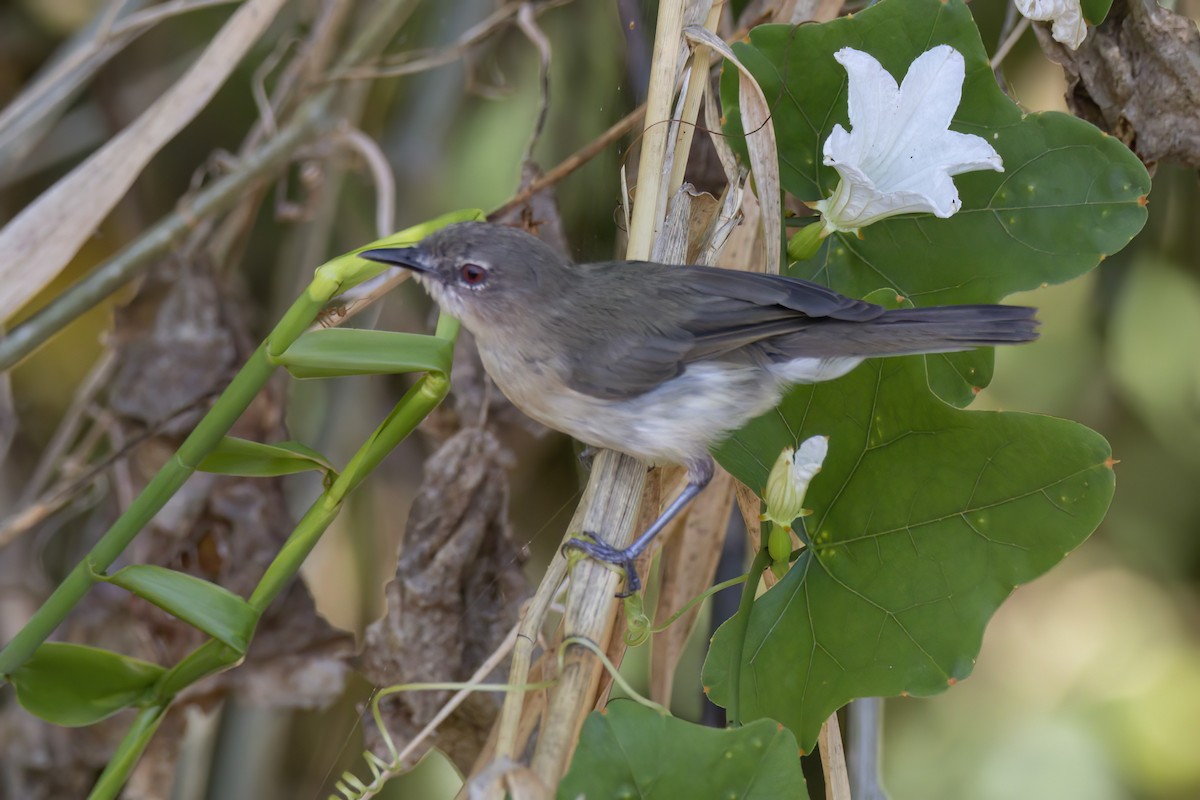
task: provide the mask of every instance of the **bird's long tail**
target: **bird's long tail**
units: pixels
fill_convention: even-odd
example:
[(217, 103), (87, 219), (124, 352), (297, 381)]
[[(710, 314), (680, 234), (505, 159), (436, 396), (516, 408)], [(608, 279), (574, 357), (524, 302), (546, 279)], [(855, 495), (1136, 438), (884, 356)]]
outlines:
[(851, 322), (827, 319), (805, 330), (773, 339), (772, 343), (786, 359), (817, 355), (826, 356), (869, 357), (962, 351), (978, 347), (1028, 342), (1037, 338), (1036, 308), (1000, 305), (961, 305), (888, 310), (874, 320)]

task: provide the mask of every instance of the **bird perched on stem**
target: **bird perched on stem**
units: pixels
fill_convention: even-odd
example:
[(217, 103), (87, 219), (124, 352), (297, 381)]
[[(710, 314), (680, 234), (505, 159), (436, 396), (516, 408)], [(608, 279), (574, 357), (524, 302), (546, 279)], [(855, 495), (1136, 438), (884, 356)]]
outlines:
[(679, 463), (689, 471), (687, 487), (646, 531), (625, 549), (616, 549), (589, 533), (593, 540), (572, 539), (564, 545), (625, 568), (625, 595), (641, 588), (634, 562), (666, 524), (709, 483), (715, 466), (708, 450), (729, 434), (776, 405), (789, 385), (838, 379), (867, 358), (960, 351), (977, 347), (1027, 342), (1036, 338), (1035, 308), (998, 305), (968, 305), (889, 310), (810, 282), (782, 276), (705, 267), (636, 262), (573, 263), (546, 244), (522, 231), (490, 223), (466, 222), (444, 227), (413, 247), (372, 249), (360, 257), (409, 269), (446, 313), (458, 318), (475, 337), (484, 367), (502, 392), (529, 417), (590, 445), (613, 449), (654, 464)]

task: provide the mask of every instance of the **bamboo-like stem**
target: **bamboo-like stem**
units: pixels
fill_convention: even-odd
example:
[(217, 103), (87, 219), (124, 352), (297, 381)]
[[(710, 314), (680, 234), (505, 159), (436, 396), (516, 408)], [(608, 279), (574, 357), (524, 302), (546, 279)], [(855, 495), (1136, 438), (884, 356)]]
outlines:
[[(167, 464), (157, 473), (144, 490), (0, 653), (0, 676), (6, 677), (27, 660), (89, 590), (95, 579), (92, 575), (105, 571), (195, 470), (200, 461), (211, 452), (253, 400), (276, 367), (277, 360), (311, 324), (325, 303), (341, 289), (342, 263), (321, 267), (306, 292), (298, 298), (263, 344), (254, 353)], [(430, 373), (419, 381), (346, 468), (327, 494), (336, 500), (325, 504), (334, 515), (343, 497), (444, 397), (449, 388), (447, 375)], [(282, 583), (291, 578), (300, 562), (288, 560), (302, 549), (305, 556), (324, 529), (313, 521), (302, 531), (294, 532), (285, 548), (297, 540), (305, 542), (276, 558), (256, 593), (270, 589), (263, 606), (282, 588)], [(458, 331), (458, 322), (447, 317), (439, 321), (437, 335), (452, 340)]]
[(669, 142), (669, 121), (677, 71), (677, 63), (686, 3), (681, 0), (665, 0), (660, 4), (656, 27), (656, 35), (639, 162), (637, 195), (632, 217), (626, 259), (631, 260), (645, 260), (649, 258), (655, 236), (662, 222), (656, 214), (662, 189), (661, 173)]
[[(681, 113), (681, 119), (675, 123), (678, 127), (675, 140), (671, 174), (665, 188), (667, 195), (671, 197), (682, 183), (696, 128), (695, 122), (698, 117), (704, 95), (708, 88), (710, 64), (712, 54), (710, 48), (700, 45), (695, 48), (690, 61), (690, 74)], [(714, 3), (710, 8), (703, 27), (715, 33), (720, 17), (723, 3)]]
[(156, 705), (140, 709), (132, 726), (118, 748), (117, 752), (107, 765), (88, 796), (89, 800), (108, 800), (116, 797), (165, 716), (166, 705)]
[(0, 675), (5, 678), (26, 661), (82, 598), (94, 582), (93, 573), (105, 571), (194, 471), (196, 466), (217, 444), (255, 397), (275, 368), (268, 358), (265, 344), (256, 350), (212, 408), (182, 444), (172, 460), (159, 471), (134, 502), (33, 615), (28, 622), (0, 652)]
[[(665, 123), (670, 116), (676, 78), (685, 0), (663, 0), (659, 7), (655, 44), (639, 165), (639, 187), (631, 223), (627, 259), (648, 260), (662, 219), (657, 215), (669, 129)], [(570, 648), (565, 655), (559, 682), (551, 692), (531, 767), (536, 776), (547, 786), (556, 786), (567, 767), (586, 714), (591, 710), (601, 673), (601, 663), (581, 648)], [(645, 481), (645, 465), (633, 458), (609, 451), (601, 451), (594, 460), (591, 476), (576, 518), (582, 521), (582, 531), (596, 533), (613, 546), (624, 547), (632, 540)], [(564, 638), (584, 637), (605, 650), (615, 622), (617, 574), (605, 565), (586, 559), (577, 562), (572, 570), (563, 623)]]
[[(344, 497), (445, 397), (449, 387), (448, 375), (431, 373), (423, 377), (399, 402), (393, 412), (362, 447), (332, 486), (313, 503), (267, 569), (248, 601), (249, 605), (260, 614), (278, 595), (298, 572), (302, 563), (340, 510)], [(238, 662), (244, 654), (216, 640), (208, 640), (160, 678), (155, 688), (153, 705), (141, 711), (93, 791), (93, 797), (115, 797), (147, 745), (164, 713), (178, 692), (203, 678), (224, 670)]]
[[(346, 495), (356, 487), (401, 440), (408, 436), (449, 392), (449, 375), (444, 372), (428, 372), (400, 400), (393, 411), (359, 450), (334, 482), (309, 508), (267, 569), (247, 602), (259, 615), (283, 590), (299, 571), (301, 565), (340, 510)], [(108, 766), (92, 794), (96, 797), (115, 797), (147, 745), (166, 709), (181, 690), (205, 677), (222, 671), (237, 663), (245, 654), (211, 638), (165, 673), (154, 686), (153, 705), (142, 711), (118, 748), (118, 754)], [(300, 326), (304, 313), (288, 313), (278, 327), (281, 340)], [(459, 329), (457, 321), (445, 316), (438, 322), (439, 337), (453, 339)], [(292, 309), (308, 306), (307, 313), (314, 315), (321, 302), (306, 294)], [(258, 351), (264, 362), (270, 364), (264, 353), (271, 348), (265, 343)], [(81, 566), (86, 567), (90, 564), (86, 559)]]
[[(538, 778), (548, 786), (555, 786), (565, 771), (585, 716), (590, 711), (602, 668), (600, 661), (581, 648), (571, 648), (565, 655), (559, 682), (551, 692), (543, 726), (531, 766)], [(606, 540), (623, 546), (630, 540), (638, 514), (645, 473), (645, 466), (632, 457), (606, 450), (598, 453), (593, 463), (591, 477), (576, 518), (582, 518), (582, 529), (599, 533)], [(616, 592), (621, 577), (617, 571), (589, 559), (582, 559), (573, 566), (563, 622), (564, 637), (588, 638), (603, 649), (610, 637), (615, 620)]]
[[(31, 617), (27, 623), (0, 652), (0, 677), (5, 678), (25, 662), (82, 598), (95, 581), (93, 575), (106, 570), (192, 474), (199, 463), (215, 447), (257, 395), (276, 367), (269, 354), (273, 337), (293, 342), (318, 312), (327, 298), (309, 292), (296, 301), (268, 340), (254, 352), (210, 410), (185, 440), (171, 460), (151, 480), (130, 506)], [(326, 288), (332, 294), (336, 287), (330, 286)]]
[(826, 790), (826, 800), (851, 800), (845, 755), (837, 713), (835, 710), (822, 726), (819, 735), (818, 741)]

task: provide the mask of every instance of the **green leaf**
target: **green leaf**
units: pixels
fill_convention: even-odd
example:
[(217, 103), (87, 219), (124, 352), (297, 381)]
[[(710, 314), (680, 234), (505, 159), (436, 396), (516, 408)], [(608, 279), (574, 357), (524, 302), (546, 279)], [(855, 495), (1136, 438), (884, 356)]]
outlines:
[(277, 360), (297, 378), (314, 378), (369, 374), (390, 374), (412, 372), (434, 372), (449, 373), (452, 361), (454, 343), (452, 339), (427, 335), (356, 329), (325, 329), (308, 332), (299, 337)]
[(97, 576), (102, 580), (115, 584), (150, 602), (179, 619), (197, 628), (240, 653), (245, 653), (258, 621), (258, 614), (245, 600), (220, 586), (193, 576), (154, 565), (131, 565), (110, 576)]
[(273, 477), (313, 470), (336, 474), (336, 469), (323, 455), (300, 443), (289, 441), (267, 444), (225, 435), (214, 450), (202, 460), (197, 469), (204, 472), (249, 477)]
[[(1032, 414), (961, 411), (931, 397), (922, 360), (911, 357), (869, 361), (843, 379), (795, 389), (777, 410), (753, 422), (717, 453), (722, 465), (750, 487), (764, 487), (770, 462), (762, 457), (816, 434), (829, 435), (829, 455), (806, 495), (808, 546), (785, 578), (754, 603), (743, 656), (741, 698), (744, 718), (773, 717), (793, 729), (805, 750), (811, 750), (822, 722), (845, 702), (855, 697), (937, 693), (970, 673), (989, 617), (1016, 586), (1045, 572), (1091, 533), (1103, 517), (1115, 488), (1109, 447), (1101, 436), (1076, 423)], [(728, 624), (717, 631), (703, 671), (712, 701), (725, 705), (732, 690), (727, 681), (733, 643)]]
[[(870, 52), (899, 81), (917, 56), (938, 44), (949, 44), (963, 54), (967, 66), (962, 100), (950, 128), (986, 138), (1002, 156), (1005, 172), (978, 171), (955, 177), (963, 208), (949, 220), (921, 214), (888, 219), (863, 228), (860, 236), (834, 233), (814, 257), (791, 265), (791, 273), (859, 297), (882, 286), (921, 305), (996, 302), (1008, 294), (1074, 278), (1126, 245), (1145, 223), (1149, 177), (1139, 160), (1118, 141), (1079, 119), (1060, 113), (1025, 114), (998, 88), (970, 12), (961, 0), (885, 0), (860, 13), (822, 25), (764, 26), (752, 30), (749, 42), (733, 49), (757, 78), (772, 105), (784, 188), (805, 202), (829, 196), (840, 179), (833, 169), (822, 164), (822, 145), (836, 123), (848, 128), (845, 72), (832, 56), (842, 46)], [(964, 407), (992, 376), (992, 352), (985, 350), (929, 357), (930, 386), (943, 400)], [(734, 71), (726, 68), (722, 83), (722, 100), (733, 145), (744, 150)]]
[(1107, 17), (1112, 5), (1112, 0), (1081, 0), (1081, 5), (1084, 19), (1090, 27), (1095, 27), (1102, 23)]
[(564, 800), (582, 797), (598, 800), (605, 798), (632, 798), (674, 800), (678, 798), (802, 799), (808, 798), (794, 736), (772, 720), (761, 720), (738, 729), (715, 729), (660, 714), (630, 700), (615, 700), (602, 712), (592, 712), (586, 719), (570, 769), (559, 785), (557, 797)]
[(105, 650), (71, 643), (45, 643), (36, 650), (32, 657), (8, 676), (15, 688), (18, 701), (27, 711), (53, 724), (74, 727), (93, 724), (125, 708), (139, 703), (164, 672), (163, 667)]

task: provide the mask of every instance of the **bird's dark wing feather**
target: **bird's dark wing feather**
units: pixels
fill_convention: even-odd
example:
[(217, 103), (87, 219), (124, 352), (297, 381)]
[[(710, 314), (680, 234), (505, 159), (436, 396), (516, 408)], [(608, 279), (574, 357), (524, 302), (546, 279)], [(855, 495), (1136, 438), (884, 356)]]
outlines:
[(802, 330), (829, 320), (860, 322), (877, 318), (884, 313), (883, 307), (845, 296), (819, 284), (784, 276), (712, 268), (688, 267), (687, 272), (695, 313), (683, 327), (695, 337), (695, 345), (688, 354), (688, 361), (720, 356), (763, 340)]
[[(695, 266), (667, 266), (648, 263), (619, 262), (580, 266), (576, 269), (612, 271), (602, 285), (622, 287), (605, 298), (586, 298), (592, 320), (611, 316), (623, 331), (620, 336), (600, 332), (588, 362), (572, 363), (568, 380), (571, 389), (613, 400), (638, 396), (681, 374), (687, 363), (729, 355), (764, 339), (796, 332), (824, 320), (867, 321), (884, 313), (882, 307), (844, 296), (818, 284), (787, 277)], [(618, 277), (625, 270), (637, 272), (636, 291)]]

